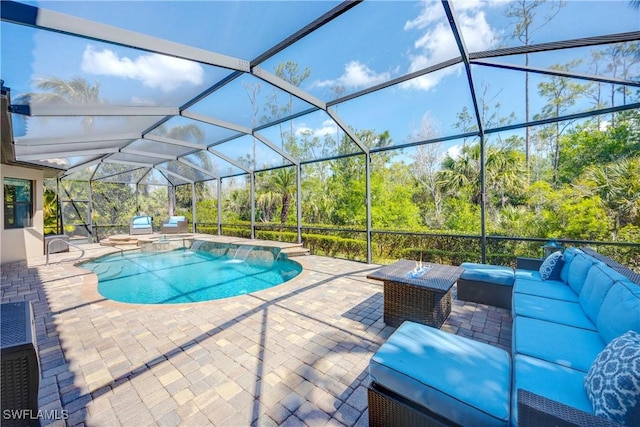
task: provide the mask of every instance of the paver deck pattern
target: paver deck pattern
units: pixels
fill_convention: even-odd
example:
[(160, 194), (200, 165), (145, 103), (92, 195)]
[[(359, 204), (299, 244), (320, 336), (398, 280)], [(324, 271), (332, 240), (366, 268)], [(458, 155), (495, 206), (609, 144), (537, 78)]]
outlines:
[[(97, 295), (95, 275), (66, 261), (58, 265), (44, 266), (44, 258), (2, 266), (0, 290), (2, 302), (26, 300), (32, 301), (36, 318), (37, 347), (41, 366), (39, 407), (53, 419), (41, 419), (41, 425), (134, 426), (152, 425), (217, 426), (318, 426), (331, 425), (368, 426), (367, 403), (368, 363), (371, 356), (395, 329), (384, 325), (382, 283), (364, 277), (381, 266), (317, 256), (298, 257), (305, 271), (294, 280), (267, 290), (228, 299), (201, 303), (153, 306), (114, 303)], [(510, 349), (511, 319), (508, 310), (454, 300), (452, 312), (442, 329)], [(116, 250), (93, 245), (86, 255), (93, 257)], [(52, 255), (52, 261), (69, 259), (70, 253)]]

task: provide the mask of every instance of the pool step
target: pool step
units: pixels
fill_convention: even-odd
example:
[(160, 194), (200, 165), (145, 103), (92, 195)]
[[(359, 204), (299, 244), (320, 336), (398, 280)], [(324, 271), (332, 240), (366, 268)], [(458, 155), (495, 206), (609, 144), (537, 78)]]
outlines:
[(129, 245), (138, 246), (138, 238), (134, 236), (122, 235), (115, 235), (101, 240), (100, 244), (106, 246), (122, 246)]
[(286, 254), (289, 258), (294, 257), (301, 256), (305, 256), (310, 254), (310, 250), (306, 248), (305, 248), (301, 245), (297, 246), (293, 246), (285, 248), (284, 247), (281, 251), (282, 254)]
[[(107, 246), (143, 246), (141, 244), (157, 242), (159, 235), (142, 235), (138, 236), (132, 235), (123, 235), (113, 235), (100, 241), (100, 245)], [(231, 242), (239, 245), (254, 244), (258, 245), (270, 243), (273, 246), (283, 246), (281, 252), (289, 257), (305, 256), (310, 254), (310, 250), (302, 246), (302, 244), (290, 243), (282, 243), (255, 241), (244, 240)]]

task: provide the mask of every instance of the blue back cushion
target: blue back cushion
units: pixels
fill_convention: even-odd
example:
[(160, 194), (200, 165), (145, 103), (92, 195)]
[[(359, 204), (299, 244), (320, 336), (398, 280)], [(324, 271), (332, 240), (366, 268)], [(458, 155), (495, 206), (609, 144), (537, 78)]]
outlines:
[(135, 216), (133, 220), (133, 225), (150, 225), (151, 223), (151, 217), (147, 216)]
[(627, 280), (621, 280), (614, 283), (614, 284), (607, 294), (601, 306), (596, 323), (599, 333), (605, 343), (609, 343), (615, 338), (630, 330), (640, 333), (640, 285), (637, 285)]
[(611, 269), (601, 262), (595, 262), (589, 270), (579, 296), (579, 301), (582, 308), (585, 313), (595, 324), (602, 304), (607, 294), (613, 285), (614, 281), (619, 278), (616, 272)]
[(569, 268), (576, 254), (584, 252), (579, 249), (574, 247), (570, 247), (565, 250), (563, 254), (563, 263), (562, 268), (560, 272), (560, 278), (564, 283), (568, 283)]
[(584, 254), (576, 254), (569, 267), (568, 274), (568, 283), (576, 294), (580, 294), (589, 270), (593, 264), (594, 259)]

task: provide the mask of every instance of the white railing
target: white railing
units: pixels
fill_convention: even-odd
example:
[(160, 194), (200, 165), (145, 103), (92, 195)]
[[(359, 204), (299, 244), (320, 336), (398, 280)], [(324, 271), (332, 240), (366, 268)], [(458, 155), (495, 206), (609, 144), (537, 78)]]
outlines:
[(56, 263), (59, 264), (64, 261), (68, 261), (80, 259), (84, 256), (85, 250), (82, 248), (72, 243), (68, 242), (68, 240), (67, 239), (59, 238), (55, 238), (53, 239), (52, 239), (47, 242), (46, 251), (46, 264), (44, 265), (48, 266), (49, 264), (50, 247), (51, 243), (58, 241), (61, 241), (80, 250), (81, 252), (80, 256), (76, 258), (72, 258), (60, 260)]

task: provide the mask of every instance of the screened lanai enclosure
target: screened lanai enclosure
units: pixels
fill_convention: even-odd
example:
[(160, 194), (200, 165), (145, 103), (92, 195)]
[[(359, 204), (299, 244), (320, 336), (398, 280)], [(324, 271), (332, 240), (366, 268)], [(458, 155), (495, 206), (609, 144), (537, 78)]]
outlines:
[(400, 258), (507, 263), (519, 255), (538, 256), (550, 238), (567, 245), (588, 243), (638, 268), (640, 261), (640, 4), (636, 1), (439, 1), (80, 1), (2, 2), (2, 89), (10, 95), (13, 126), (13, 161), (47, 168), (45, 227), (48, 231), (99, 240), (112, 234), (126, 233), (133, 214), (153, 215), (155, 228), (172, 213), (189, 217), (190, 231), (305, 243), (314, 253), (378, 263)]

